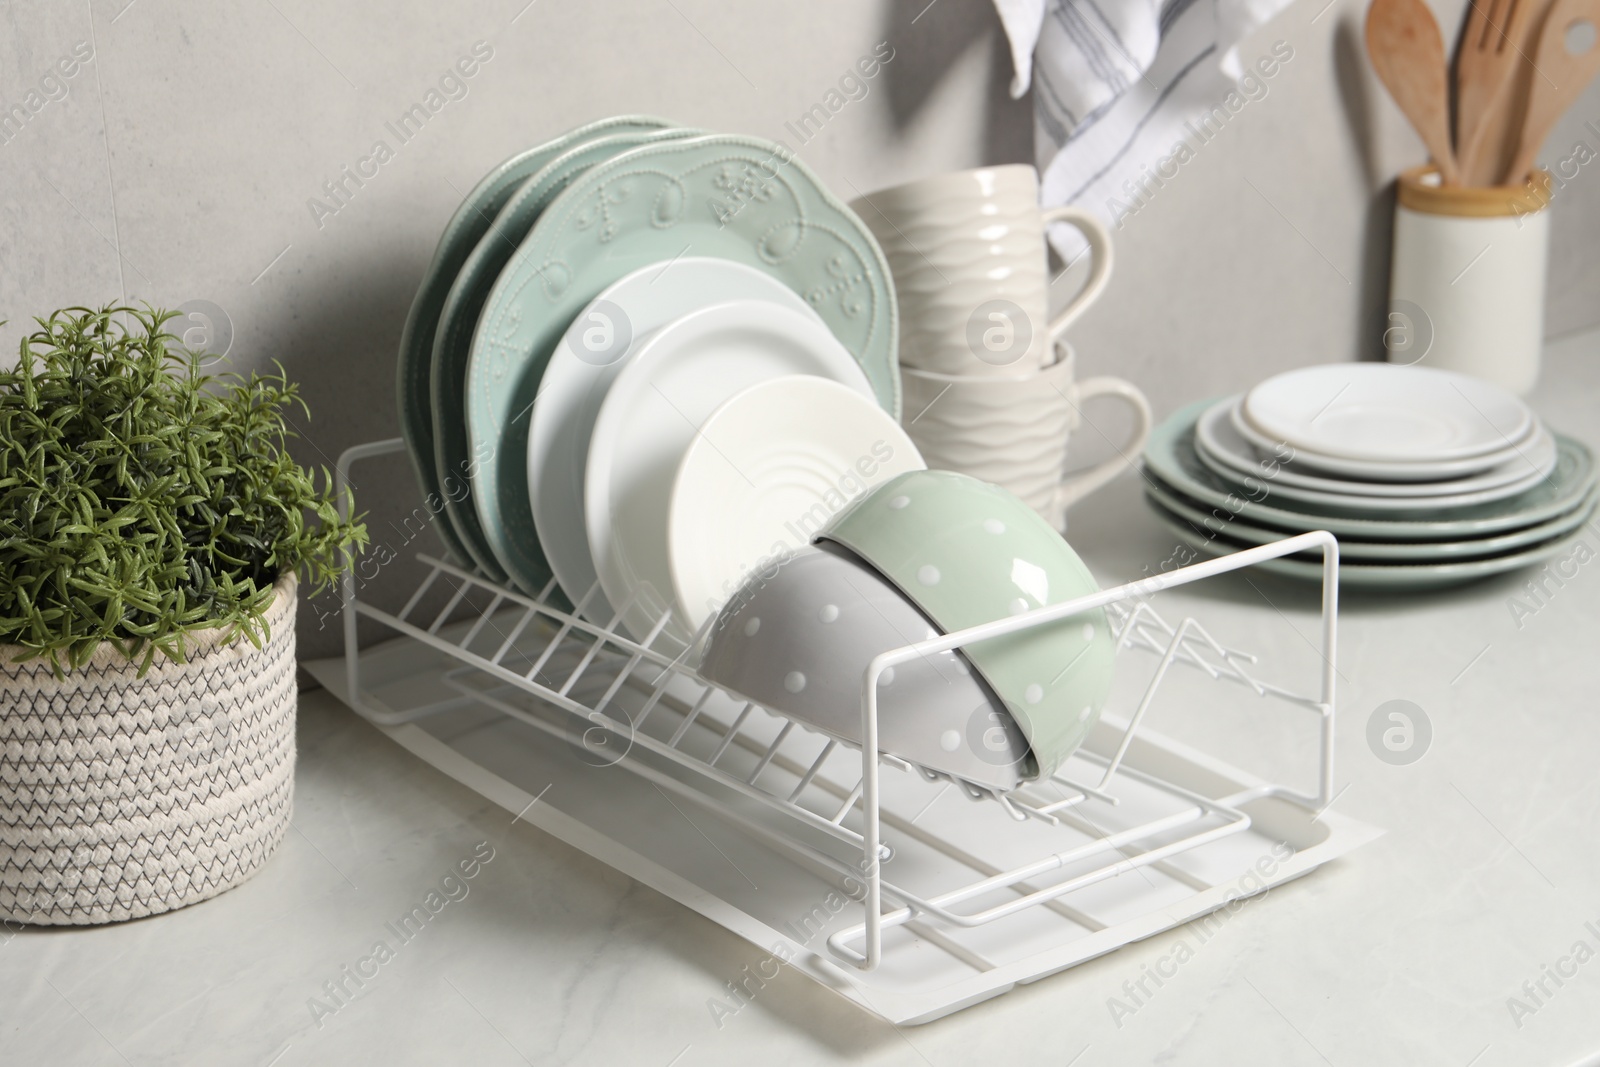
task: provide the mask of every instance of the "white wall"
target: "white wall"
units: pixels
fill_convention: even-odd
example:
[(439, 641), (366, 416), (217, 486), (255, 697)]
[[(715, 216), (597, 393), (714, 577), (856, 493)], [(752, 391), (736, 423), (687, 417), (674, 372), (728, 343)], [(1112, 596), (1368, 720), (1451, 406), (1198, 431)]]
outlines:
[[(302, 382), (313, 412), (301, 458), (327, 463), (351, 442), (394, 434), (393, 356), (412, 292), (459, 195), (499, 160), (571, 125), (614, 112), (652, 112), (698, 126), (778, 137), (860, 57), (887, 40), (896, 53), (865, 99), (848, 105), (800, 154), (843, 198), (938, 170), (1030, 159), (1031, 106), (1005, 96), (1011, 70), (988, 0), (819, 0), (804, 4), (691, 0), (509, 0), (443, 4), (420, 0), (182, 4), (174, 0), (10, 1), (0, 8), (0, 109), (22, 103), (81, 41), (95, 54), (0, 149), (0, 318), (0, 347), (11, 352), (26, 320), (61, 305), (136, 298), (170, 306), (201, 299), (222, 307), (233, 327), (233, 356), (246, 367), (277, 358)], [(1191, 397), (1241, 387), (1277, 367), (1370, 353), (1382, 306), (1391, 174), (1423, 155), (1356, 53), (1361, 3), (1303, 0), (1244, 46), (1249, 57), (1283, 37), (1297, 54), (1272, 87), (1119, 232), (1119, 267), (1110, 292), (1075, 331), (1085, 370), (1121, 372), (1146, 387), (1162, 412)], [(1600, 269), (1591, 250), (1600, 234), (1600, 167), (1587, 167), (1561, 196), (1548, 321), (1554, 333), (1600, 322)], [(461, 99), (450, 102), (334, 216), (317, 220), (306, 203), (479, 40), (494, 48)], [(358, 482), (379, 537), (409, 481), (399, 465)], [(1569, 145), (1592, 117), (1600, 129), (1600, 92), (1591, 90), (1552, 143)], [(301, 633), (311, 653), (333, 647), (308, 610)]]

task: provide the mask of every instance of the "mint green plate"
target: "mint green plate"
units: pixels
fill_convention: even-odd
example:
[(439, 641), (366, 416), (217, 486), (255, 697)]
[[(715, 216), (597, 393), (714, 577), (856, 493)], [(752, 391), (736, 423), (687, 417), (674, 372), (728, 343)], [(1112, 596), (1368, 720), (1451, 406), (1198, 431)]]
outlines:
[[(472, 500), (474, 473), (481, 464), (472, 453), (464, 418), (465, 383), (473, 333), (483, 307), (499, 275), (542, 212), (573, 179), (596, 164), (642, 144), (701, 133), (695, 130), (621, 121), (570, 140), (567, 147), (519, 185), (460, 268), (439, 316), (431, 362), (435, 475), (446, 490), (443, 496), (448, 518), (473, 559), (486, 572), (503, 580), (506, 572), (479, 523)], [(548, 565), (544, 581), (525, 590), (536, 595), (548, 579)]]
[[(1499, 556), (1562, 536), (1592, 518), (1598, 493), (1593, 488), (1572, 511), (1533, 526), (1492, 536), (1449, 541), (1375, 542), (1340, 537), (1340, 559), (1350, 564), (1371, 563), (1434, 564)], [(1261, 545), (1281, 540), (1293, 533), (1257, 526), (1222, 509), (1206, 510), (1152, 477), (1146, 480), (1145, 492), (1152, 502), (1173, 516), (1188, 523), (1198, 536), (1217, 535), (1245, 545)]]
[[(1500, 556), (1451, 562), (1420, 564), (1346, 563), (1342, 559), (1339, 571), (1339, 588), (1404, 592), (1414, 592), (1448, 587), (1542, 563), (1573, 551), (1588, 531), (1582, 526), (1565, 534)], [(1191, 523), (1151, 501), (1152, 508), (1167, 529), (1188, 546), (1211, 556), (1226, 555), (1250, 546), (1244, 542), (1220, 535), (1213, 537), (1195, 530)], [(1324, 574), (1320, 560), (1283, 557), (1257, 564), (1261, 569), (1288, 577), (1320, 583)], [(1592, 503), (1585, 518), (1592, 518), (1594, 512)]]
[(447, 224), (422, 279), (402, 331), (396, 371), (398, 413), (401, 428), (423, 496), (438, 517), (437, 528), (448, 549), (463, 563), (474, 561), (436, 502), (444, 497), (435, 467), (430, 367), (436, 329), (447, 294), (461, 266), (520, 183), (550, 161), (571, 141), (603, 129), (625, 126), (659, 128), (670, 125), (663, 120), (642, 116), (620, 116), (593, 123), (509, 158), (496, 167), (469, 192)]
[[(881, 484), (835, 518), (818, 537), (843, 544), (879, 571), (946, 633), (1092, 593), (1099, 587), (1071, 546), (1024, 502), (997, 486), (949, 471), (911, 471)], [(1038, 776), (1048, 777), (1077, 749), (1097, 721), (1112, 686), (1115, 642), (1103, 609), (1095, 609), (1031, 630), (970, 644), (961, 649), (1000, 698), (1027, 738)]]
[(1595, 484), (1594, 457), (1586, 445), (1555, 432), (1558, 456), (1555, 468), (1540, 484), (1514, 496), (1481, 505), (1400, 512), (1378, 518), (1351, 515), (1335, 507), (1282, 500), (1283, 507), (1273, 507), (1270, 480), (1263, 476), (1261, 490), (1253, 501), (1243, 490), (1218, 476), (1202, 463), (1195, 449), (1194, 430), (1200, 415), (1216, 401), (1207, 399), (1184, 407), (1153, 430), (1143, 458), (1147, 471), (1175, 490), (1209, 507), (1224, 508), (1257, 525), (1295, 532), (1324, 529), (1340, 537), (1347, 536), (1369, 541), (1440, 541), (1488, 535), (1536, 525), (1574, 510)]
[(862, 366), (880, 404), (898, 417), (897, 323), (892, 282), (880, 249), (859, 218), (824, 189), (807, 168), (770, 141), (735, 135), (708, 135), (636, 148), (588, 170), (548, 206), (496, 282), (477, 324), (468, 365), (465, 414), (471, 455), (484, 458), (471, 490), (481, 526), (497, 558), (523, 588), (549, 579), (532, 520), (526, 469), (529, 414), (550, 354), (574, 318), (603, 288), (635, 269), (689, 255), (730, 259), (765, 271), (801, 294)]

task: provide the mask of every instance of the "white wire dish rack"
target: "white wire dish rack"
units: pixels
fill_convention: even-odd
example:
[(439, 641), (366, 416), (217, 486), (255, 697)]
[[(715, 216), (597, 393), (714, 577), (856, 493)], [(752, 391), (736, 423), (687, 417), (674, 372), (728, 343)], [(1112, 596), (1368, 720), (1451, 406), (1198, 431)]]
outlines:
[[(1332, 801), (1338, 555), (1332, 536), (1314, 532), (888, 652), (874, 660), (863, 681), (861, 749), (840, 743), (706, 682), (685, 662), (608, 627), (551, 604), (552, 586), (530, 597), (449, 561), (420, 556), (428, 573), (398, 613), (362, 601), (351, 570), (342, 582), (345, 657), (307, 665), (320, 681), (415, 754), (519, 816), (721, 924), (867, 1009), (897, 1024), (925, 1022), (1214, 911), (1226, 903), (1306, 873), (1382, 832), (1324, 809)], [(1086, 744), (1053, 776), (1003, 795), (876, 751), (876, 681), (883, 670), (919, 657), (1044, 624), (1098, 606), (1105, 607), (1118, 643), (1119, 675), (1144, 656), (1148, 681), (1128, 708), (1109, 707)], [(1319, 676), (1309, 696), (1266, 681), (1253, 656), (1219, 643), (1192, 617), (1171, 625), (1148, 602), (1155, 592), (1314, 548), (1325, 558)], [(1307, 723), (1299, 753), (1316, 785), (1309, 793), (1254, 777), (1141, 727), (1158, 695), (1170, 701), (1180, 674), (1190, 684), (1228, 687), (1266, 715), (1289, 708)], [(354, 463), (400, 451), (393, 439), (349, 449), (338, 462), (342, 488)], [(355, 638), (358, 617), (393, 630), (395, 638), (359, 651)], [(444, 609), (422, 613), (421, 604), (440, 589), (449, 591)]]

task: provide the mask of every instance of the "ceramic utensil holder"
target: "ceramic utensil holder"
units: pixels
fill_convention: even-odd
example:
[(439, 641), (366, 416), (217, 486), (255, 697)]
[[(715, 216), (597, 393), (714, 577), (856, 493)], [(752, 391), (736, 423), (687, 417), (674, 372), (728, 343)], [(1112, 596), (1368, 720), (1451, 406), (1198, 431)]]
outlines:
[(1431, 366), (1473, 375), (1519, 394), (1527, 393), (1537, 381), (1542, 344), (1551, 180), (1547, 171), (1536, 171), (1525, 185), (1497, 187), (1442, 187), (1436, 170), (1429, 166), (1410, 169), (1399, 177), (1393, 244), (1389, 314), (1384, 339), (1390, 362)]

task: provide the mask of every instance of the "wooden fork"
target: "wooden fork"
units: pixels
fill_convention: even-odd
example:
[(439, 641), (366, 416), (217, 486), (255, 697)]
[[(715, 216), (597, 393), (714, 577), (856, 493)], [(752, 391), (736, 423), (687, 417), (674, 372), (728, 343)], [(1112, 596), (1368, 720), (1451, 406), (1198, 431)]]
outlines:
[(1463, 180), (1467, 185), (1493, 185), (1500, 181), (1509, 151), (1510, 130), (1517, 112), (1515, 87), (1520, 75), (1532, 75), (1531, 56), (1539, 24), (1548, 0), (1469, 0), (1469, 11), (1456, 58), (1457, 115), (1455, 144)]

